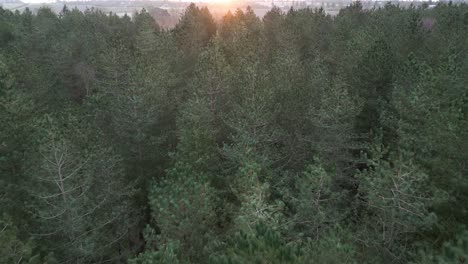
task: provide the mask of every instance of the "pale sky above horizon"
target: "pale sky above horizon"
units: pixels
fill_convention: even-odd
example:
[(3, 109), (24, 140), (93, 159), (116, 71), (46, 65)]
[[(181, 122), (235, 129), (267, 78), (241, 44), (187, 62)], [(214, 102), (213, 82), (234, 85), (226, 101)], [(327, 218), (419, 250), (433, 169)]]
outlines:
[(53, 3), (56, 1), (52, 0), (19, 0), (25, 3), (31, 3), (35, 4), (44, 3)]
[[(34, 4), (38, 4), (45, 3), (43, 4), (49, 3), (53, 3), (56, 1), (54, 0), (19, 0), (25, 3)], [(184, 1), (191, 2), (221, 2), (232, 1), (230, 0), (186, 0)], [(434, 2), (438, 2), (438, 0), (431, 0)], [(174, 2), (178, 2), (178, 0), (173, 0)], [(405, 0), (401, 0), (399, 0), (404, 2)], [(74, 2), (74, 0), (69, 0), (72, 1)], [(410, 0), (406, 0), (407, 1), (412, 1)], [(172, 0), (168, 0), (170, 1)], [(315, 0), (317, 1), (319, 0)], [(425, 0), (421, 0), (423, 1)], [(66, 0), (65, 1), (66, 3)]]
[[(57, 1), (53, 0), (19, 0), (22, 1), (24, 3), (36, 4), (45, 3), (53, 3)], [(226, 0), (185, 0), (183, 1), (190, 2), (226, 2)], [(177, 0), (173, 0), (173, 2), (180, 2)], [(70, 0), (71, 2), (75, 2), (74, 0)], [(171, 0), (168, 1), (171, 2)], [(67, 2), (66, 0), (65, 2)]]

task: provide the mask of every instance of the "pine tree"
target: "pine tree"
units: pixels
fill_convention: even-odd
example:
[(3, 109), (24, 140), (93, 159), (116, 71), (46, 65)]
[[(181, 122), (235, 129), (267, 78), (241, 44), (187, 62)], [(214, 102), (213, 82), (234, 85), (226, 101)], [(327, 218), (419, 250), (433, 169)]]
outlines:
[[(149, 197), (149, 202), (151, 209), (152, 222), (156, 225), (147, 229), (147, 250), (159, 248), (159, 250), (172, 250), (174, 245), (180, 244), (178, 260), (182, 262), (187, 262), (202, 263), (206, 261), (209, 251), (210, 243), (213, 243), (215, 227), (214, 196), (214, 192), (205, 175), (195, 172), (190, 165), (182, 162), (177, 162), (172, 168), (167, 171), (167, 175), (159, 181), (153, 183)], [(166, 254), (163, 251), (158, 254)]]
[[(105, 259), (117, 260), (122, 257), (118, 253), (121, 241), (126, 238), (128, 230), (133, 223), (127, 218), (130, 213), (128, 199), (131, 189), (126, 187), (118, 157), (110, 150), (97, 144), (93, 146), (86, 127), (80, 127), (73, 116), (66, 116), (70, 130), (61, 130), (64, 125), (59, 118), (54, 120), (52, 116), (46, 116), (39, 133), (40, 146), (38, 152), (33, 154), (28, 162), (29, 173), (35, 181), (30, 187), (30, 192), (35, 198), (33, 209), (37, 216), (40, 229), (33, 234), (39, 239), (47, 238), (48, 243), (61, 261), (73, 260), (82, 263)], [(83, 145), (83, 140), (88, 141), (87, 145)]]

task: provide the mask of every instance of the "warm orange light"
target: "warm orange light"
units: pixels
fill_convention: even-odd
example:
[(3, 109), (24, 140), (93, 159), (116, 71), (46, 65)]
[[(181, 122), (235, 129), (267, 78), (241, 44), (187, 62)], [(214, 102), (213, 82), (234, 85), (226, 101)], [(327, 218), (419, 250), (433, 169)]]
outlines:
[(235, 1), (236, 0), (207, 0), (215, 4), (219, 4), (224, 6), (228, 6), (232, 5)]
[(238, 4), (238, 0), (205, 0), (205, 4), (206, 2), (210, 8), (210, 12), (211, 11), (217, 12), (215, 10), (218, 8), (229, 8), (233, 7), (236, 3), (237, 2)]

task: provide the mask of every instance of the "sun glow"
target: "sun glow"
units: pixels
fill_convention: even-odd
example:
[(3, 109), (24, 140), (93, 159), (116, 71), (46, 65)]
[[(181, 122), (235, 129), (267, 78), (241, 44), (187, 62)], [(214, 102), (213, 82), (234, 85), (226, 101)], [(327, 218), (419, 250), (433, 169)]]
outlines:
[(201, 0), (201, 2), (203, 2), (209, 5), (217, 6), (230, 7), (236, 3), (236, 0)]

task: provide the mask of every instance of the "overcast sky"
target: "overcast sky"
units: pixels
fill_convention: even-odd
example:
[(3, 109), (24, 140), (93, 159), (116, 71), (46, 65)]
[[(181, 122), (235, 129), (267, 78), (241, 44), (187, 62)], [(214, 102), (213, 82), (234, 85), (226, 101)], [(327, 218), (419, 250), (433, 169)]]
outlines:
[(25, 3), (50, 3), (55, 2), (54, 0), (19, 0)]

